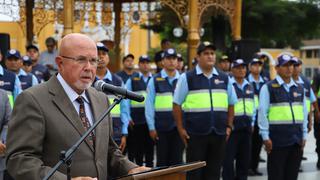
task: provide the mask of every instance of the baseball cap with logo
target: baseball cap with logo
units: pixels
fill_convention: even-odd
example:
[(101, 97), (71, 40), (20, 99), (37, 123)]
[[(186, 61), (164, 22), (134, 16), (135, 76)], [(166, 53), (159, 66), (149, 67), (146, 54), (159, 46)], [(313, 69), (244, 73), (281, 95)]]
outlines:
[(302, 61), (297, 57), (293, 56), (292, 59), (294, 61), (294, 65), (296, 65), (297, 66), (302, 64)]
[(282, 66), (286, 64), (292, 62), (290, 63), (295, 63), (295, 61), (293, 60), (291, 55), (287, 54), (282, 54), (277, 57), (276, 66), (279, 67), (277, 66)]
[(150, 56), (144, 55), (143, 55), (139, 57), (139, 62), (150, 62), (151, 61), (149, 57)]
[(99, 42), (96, 44), (98, 50), (103, 50), (101, 51), (109, 52), (109, 50), (103, 43)]
[(245, 66), (247, 65), (244, 61), (243, 59), (238, 59), (234, 61), (233, 61), (231, 65), (232, 68), (234, 68), (242, 65)]
[(28, 56), (24, 56), (22, 57), (23, 63), (23, 65), (31, 65), (32, 63), (32, 61), (30, 57)]
[(13, 57), (19, 59), (21, 58), (20, 53), (19, 51), (14, 49), (10, 49), (7, 53), (6, 58), (12, 58)]
[(250, 65), (254, 64), (258, 64), (262, 65), (264, 63), (262, 61), (257, 58), (253, 58), (250, 63)]
[(163, 58), (172, 57), (177, 57), (177, 53), (175, 49), (171, 48), (170, 48), (166, 50), (165, 50), (163, 54)]
[(207, 41), (201, 43), (200, 44), (197, 49), (197, 54), (199, 54), (205, 50), (205, 49), (210, 48), (214, 50), (216, 50), (216, 47), (211, 43)]

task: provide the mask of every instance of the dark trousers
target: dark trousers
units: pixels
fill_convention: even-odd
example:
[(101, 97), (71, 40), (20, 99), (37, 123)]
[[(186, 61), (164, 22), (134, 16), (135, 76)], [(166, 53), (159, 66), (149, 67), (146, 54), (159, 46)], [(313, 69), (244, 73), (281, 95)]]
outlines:
[(302, 150), (300, 145), (296, 144), (290, 146), (273, 148), (270, 154), (268, 154), (267, 166), (268, 176), (268, 180), (297, 180), (302, 154)]
[(167, 132), (157, 132), (158, 134), (158, 138), (159, 138), (156, 143), (157, 157), (157, 165), (158, 167), (163, 166), (169, 166), (173, 165), (180, 164), (182, 163), (182, 159), (184, 146), (182, 141), (176, 128), (175, 129)]
[(259, 134), (259, 128), (256, 124), (252, 135), (252, 143), (251, 154), (251, 158), (250, 169), (255, 170), (259, 169), (258, 168), (260, 158), (260, 154), (262, 146), (263, 143), (262, 138)]
[(315, 150), (318, 156), (318, 159), (320, 159), (320, 124), (318, 123), (314, 123), (314, 136), (316, 140), (316, 148)]
[(188, 172), (187, 177), (188, 180), (220, 180), (220, 173), (224, 157), (226, 142), (225, 135), (218, 135), (213, 132), (207, 135), (193, 135), (189, 134), (190, 138), (188, 144), (186, 153), (187, 157), (187, 162), (202, 161), (206, 161), (206, 166), (200, 169)]
[[(251, 148), (251, 140), (252, 140), (251, 136), (251, 131), (248, 129), (243, 129), (241, 130), (237, 130), (232, 132), (226, 146), (226, 153), (224, 161), (223, 170), (222, 177), (223, 175), (223, 180), (235, 180), (233, 179), (242, 180), (247, 180), (248, 174), (248, 169), (250, 164)], [(236, 162), (236, 171), (234, 171), (234, 162)]]
[(148, 124), (135, 124), (131, 129), (129, 133), (131, 134), (128, 138), (130, 143), (128, 147), (128, 159), (134, 162), (140, 166), (142, 166), (145, 158), (145, 166), (149, 167), (153, 167), (154, 166), (153, 162), (154, 158), (154, 143), (150, 137), (149, 132), (147, 125)]

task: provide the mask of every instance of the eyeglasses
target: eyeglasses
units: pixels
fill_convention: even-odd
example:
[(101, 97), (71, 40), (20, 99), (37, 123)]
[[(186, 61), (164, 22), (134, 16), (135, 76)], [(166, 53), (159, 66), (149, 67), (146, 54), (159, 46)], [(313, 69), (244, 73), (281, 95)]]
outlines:
[(87, 64), (88, 62), (93, 66), (97, 66), (97, 65), (100, 60), (97, 58), (92, 58), (90, 59), (84, 56), (74, 57), (62, 56), (60, 56), (64, 58), (73, 60), (77, 62), (78, 64), (83, 65)]

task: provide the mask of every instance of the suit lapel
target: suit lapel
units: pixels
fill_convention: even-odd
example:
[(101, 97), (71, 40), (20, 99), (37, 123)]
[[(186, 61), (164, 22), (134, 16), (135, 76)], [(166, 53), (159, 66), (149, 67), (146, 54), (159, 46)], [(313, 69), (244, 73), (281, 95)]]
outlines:
[[(67, 119), (73, 126), (78, 132), (81, 137), (85, 132), (85, 130), (82, 123), (80, 118), (72, 103), (61, 85), (58, 81), (58, 80), (55, 75), (54, 77), (49, 80), (49, 92), (53, 95), (52, 100), (53, 102), (64, 115)], [(94, 150), (92, 146), (88, 140), (86, 139), (85, 141), (86, 143), (93, 152)]]

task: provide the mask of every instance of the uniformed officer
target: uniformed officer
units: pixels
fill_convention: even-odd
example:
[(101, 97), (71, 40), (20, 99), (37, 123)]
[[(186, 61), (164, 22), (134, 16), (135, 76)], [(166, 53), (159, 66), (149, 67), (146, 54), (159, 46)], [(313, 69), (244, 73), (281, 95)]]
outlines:
[(38, 47), (32, 44), (26, 47), (27, 55), (28, 56), (31, 58), (32, 62), (32, 69), (31, 73), (35, 75), (37, 78), (39, 83), (45, 82), (45, 81), (49, 80), (50, 76), (50, 72), (49, 72), (48, 68), (43, 65), (39, 64), (39, 51)]
[[(182, 74), (178, 81), (174, 95), (173, 106), (173, 111), (179, 132), (182, 139), (187, 148), (186, 154), (187, 156), (187, 162), (200, 161), (206, 161), (206, 166), (198, 170), (192, 171), (188, 173), (188, 179), (195, 180), (220, 180), (220, 171), (224, 157), (226, 141), (231, 133), (233, 127), (234, 105), (237, 101), (237, 97), (233, 86), (229, 79), (228, 75), (219, 70), (214, 67), (215, 61), (215, 46), (209, 42), (203, 42), (198, 46), (197, 53), (197, 59), (198, 63), (194, 69)], [(182, 106), (184, 111), (184, 124), (182, 118)]]
[(123, 58), (122, 63), (123, 61), (123, 70), (115, 74), (117, 74), (120, 78), (121, 77), (122, 80), (125, 84), (126, 82), (131, 76), (136, 75), (138, 74), (135, 72), (134, 71), (134, 58), (133, 54), (129, 54), (124, 57)]
[(31, 73), (32, 69), (32, 62), (30, 57), (28, 56), (24, 56), (22, 57), (23, 63), (22, 69), (27, 73)]
[[(26, 73), (23, 69), (21, 69), (23, 60), (21, 59), (19, 51), (13, 49), (9, 51), (6, 59), (5, 64), (8, 70), (15, 73), (18, 76), (21, 83), (21, 87), (23, 91), (24, 90), (30, 87), (38, 84), (38, 80), (37, 79), (34, 75), (30, 73)], [(24, 58), (29, 58), (26, 56), (24, 56)], [(13, 54), (11, 53), (16, 52)]]
[[(261, 75), (262, 65), (263, 67), (263, 62), (256, 58), (253, 58), (249, 65), (249, 70), (250, 72), (247, 78), (247, 79), (252, 85), (254, 89), (255, 98), (255, 106), (258, 107), (259, 105), (259, 94), (261, 87), (267, 82), (263, 76)], [(249, 175), (255, 175), (260, 176), (264, 175), (262, 173), (258, 171), (258, 167), (260, 160), (260, 154), (262, 146), (262, 139), (260, 135), (259, 134), (259, 127), (257, 121), (255, 121), (254, 126), (253, 134), (252, 135), (252, 139), (251, 160), (249, 172)], [(255, 118), (256, 120), (257, 118), (257, 114)]]
[[(125, 107), (123, 108), (125, 112), (128, 116), (129, 125), (128, 146), (128, 159), (136, 163), (141, 166), (143, 165), (143, 159), (145, 159), (145, 165), (148, 167), (153, 167), (154, 151), (154, 145), (153, 141), (149, 135), (149, 132), (145, 116), (145, 102), (138, 102), (134, 101), (126, 100)], [(149, 81), (152, 77), (150, 65), (150, 59), (147, 55), (139, 56), (139, 64), (138, 64), (140, 72), (135, 74), (129, 78), (126, 84), (127, 89), (140, 94), (146, 97), (146, 91), (147, 85)]]
[(182, 163), (183, 144), (179, 136), (174, 119), (172, 113), (172, 102), (174, 90), (176, 86), (176, 83), (179, 77), (179, 73), (176, 69), (177, 63), (177, 54), (175, 49), (171, 48), (164, 51), (162, 63), (163, 69), (152, 78), (149, 82), (147, 86), (147, 94), (145, 106), (145, 113), (148, 126), (150, 133), (151, 138), (155, 141), (156, 145), (157, 159), (157, 166), (167, 166)]
[(222, 71), (228, 74), (230, 73), (230, 60), (228, 56), (227, 55), (223, 55), (219, 60), (218, 64), (218, 68)]
[(277, 59), (276, 66), (276, 70), (278, 74), (275, 79), (263, 85), (260, 94), (259, 103), (258, 120), (260, 131), (268, 156), (267, 162), (268, 180), (284, 180), (288, 179), (292, 180), (297, 179), (303, 150), (306, 141), (307, 129), (307, 111), (305, 94), (303, 86), (296, 83), (292, 78), (293, 68), (293, 61), (290, 55), (286, 54), (282, 54)]
[[(314, 127), (314, 136), (316, 140), (316, 148), (315, 150), (317, 154), (318, 159), (317, 162), (316, 166), (319, 171), (320, 169), (320, 120), (319, 113), (314, 113), (314, 119), (315, 119), (313, 127)], [(318, 71), (315, 72), (312, 82), (312, 87), (313, 91), (317, 94), (317, 97), (318, 109), (320, 105), (320, 72), (318, 68)]]
[[(18, 76), (11, 72), (6, 69), (3, 68), (1, 64), (0, 65), (0, 89), (2, 89), (6, 90), (8, 94), (9, 100), (11, 107), (13, 107), (14, 101), (18, 95), (22, 92), (20, 80), (19, 80)], [(7, 57), (12, 55), (19, 58), (20, 57), (20, 53), (18, 51), (14, 50), (11, 50), (7, 53)]]
[[(107, 83), (111, 84), (115, 86), (120, 86), (124, 87), (123, 81), (122, 81), (120, 77), (115, 74), (111, 73), (107, 66), (108, 66), (109, 62), (110, 62), (108, 54), (108, 48), (104, 46), (104, 44), (98, 41), (97, 46), (99, 61), (97, 68), (96, 75), (96, 80), (102, 80)], [(113, 122), (113, 136), (116, 143), (118, 144), (121, 151), (125, 151), (124, 150), (126, 146), (126, 136), (128, 135), (127, 126), (128, 128), (128, 123), (125, 118), (123, 113), (121, 113), (123, 110), (123, 105), (124, 101), (123, 101), (118, 105), (117, 105), (112, 109), (111, 114)], [(116, 96), (109, 94), (108, 97), (111, 104)]]
[[(242, 180), (246, 180), (248, 176), (248, 169), (250, 164), (251, 148), (252, 133), (254, 125), (256, 111), (254, 99), (254, 91), (253, 86), (244, 78), (246, 77), (247, 65), (242, 59), (236, 59), (231, 65), (231, 69), (233, 76), (230, 80), (232, 82), (236, 92), (238, 100), (234, 107), (235, 114), (233, 124), (234, 124), (234, 128), (227, 143), (226, 150), (226, 155), (224, 160), (223, 173), (223, 180), (232, 180), (237, 179)], [(234, 171), (234, 166), (236, 168)]]
[(184, 71), (184, 60), (181, 54), (179, 53), (177, 53), (178, 64), (177, 65), (177, 69), (181, 75)]

